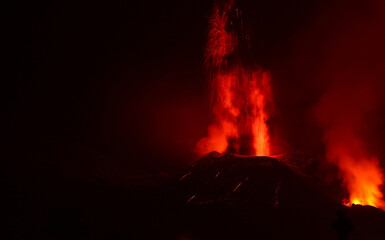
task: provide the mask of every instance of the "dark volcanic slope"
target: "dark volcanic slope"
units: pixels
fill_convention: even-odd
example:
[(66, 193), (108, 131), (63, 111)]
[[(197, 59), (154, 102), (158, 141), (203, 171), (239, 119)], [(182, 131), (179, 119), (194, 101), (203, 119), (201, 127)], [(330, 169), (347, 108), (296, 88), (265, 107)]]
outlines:
[(191, 204), (205, 204), (220, 203), (233, 205), (234, 204), (247, 204), (278, 208), (304, 208), (314, 204), (332, 204), (320, 194), (308, 187), (304, 180), (290, 169), (276, 159), (269, 157), (248, 157), (233, 155), (222, 155), (216, 152), (212, 152), (201, 159), (182, 176), (170, 184), (182, 199), (184, 199)]
[(101, 180), (75, 176), (54, 167), (44, 169), (32, 164), (23, 168), (14, 165), (4, 166), (5, 173), (3, 177), (9, 184), (3, 191), (7, 204), (2, 204), (7, 231), (1, 233), (9, 235), (0, 239), (163, 239), (205, 239), (209, 240), (221, 239), (336, 239), (336, 232), (331, 225), (337, 218), (336, 212), (342, 209), (355, 228), (348, 239), (385, 239), (385, 212), (372, 207), (358, 207), (348, 208), (330, 200), (312, 184), (308, 184), (309, 178), (300, 174), (286, 163), (306, 162), (295, 158), (299, 155), (287, 155), (285, 161), (267, 157), (246, 157), (230, 155), (223, 155), (214, 152), (204, 157), (193, 166), (176, 178), (160, 187), (135, 190), (107, 183)]
[[(198, 239), (247, 239), (251, 237), (257, 239), (335, 239), (337, 234), (331, 223), (337, 219), (336, 211), (344, 211), (353, 223), (354, 231), (350, 234), (351, 239), (367, 239), (362, 237), (366, 234), (372, 239), (382, 239), (385, 235), (384, 231), (380, 229), (381, 224), (385, 224), (385, 215), (383, 211), (369, 207), (361, 207), (360, 213), (357, 212), (358, 207), (348, 208), (330, 200), (313, 187), (308, 185), (307, 180), (295, 173), (288, 167), (276, 159), (268, 157), (247, 157), (232, 155), (224, 155), (214, 152), (204, 157), (177, 179), (167, 185), (167, 196), (173, 196), (177, 204), (185, 205), (185, 212), (179, 216), (186, 224), (176, 223), (177, 229), (186, 228), (186, 232), (190, 232)], [(363, 225), (361, 217), (372, 223)]]

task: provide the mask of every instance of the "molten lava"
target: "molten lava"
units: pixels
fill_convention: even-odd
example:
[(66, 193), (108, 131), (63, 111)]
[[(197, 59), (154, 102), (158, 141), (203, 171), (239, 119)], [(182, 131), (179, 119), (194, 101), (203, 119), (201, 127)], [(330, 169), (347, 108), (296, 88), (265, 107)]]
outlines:
[(270, 153), (270, 143), (269, 130), (267, 122), (269, 118), (269, 107), (272, 103), (272, 96), (270, 86), (270, 75), (268, 71), (264, 71), (251, 61), (245, 63), (245, 60), (250, 60), (250, 52), (252, 52), (251, 36), (244, 29), (241, 11), (233, 8), (234, 4), (232, 0), (221, 5), (216, 5), (213, 13), (210, 19), (210, 24), (208, 44), (206, 52), (206, 63), (211, 73), (211, 79), (210, 84), (212, 99), (212, 107), (215, 118), (215, 122), (208, 127), (208, 136), (200, 140), (197, 145), (197, 152), (202, 155), (212, 151), (235, 153), (247, 155), (259, 155), (268, 156)]
[(377, 157), (370, 154), (365, 150), (364, 145), (360, 139), (347, 133), (344, 137), (339, 137), (332, 139), (327, 139), (328, 144), (327, 147), (327, 159), (336, 164), (339, 168), (343, 182), (349, 193), (349, 199), (344, 200), (345, 205), (350, 206), (353, 204), (365, 205), (369, 205), (384, 209), (385, 209), (385, 205), (383, 199), (383, 195), (379, 187), (383, 184), (383, 176)]

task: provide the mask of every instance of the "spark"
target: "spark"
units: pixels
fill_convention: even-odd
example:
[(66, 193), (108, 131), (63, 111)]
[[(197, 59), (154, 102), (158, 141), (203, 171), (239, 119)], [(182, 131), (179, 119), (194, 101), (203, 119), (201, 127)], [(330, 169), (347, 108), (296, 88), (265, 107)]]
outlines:
[(194, 199), (196, 195), (194, 195), (188, 199), (187, 202), (188, 203), (189, 203)]

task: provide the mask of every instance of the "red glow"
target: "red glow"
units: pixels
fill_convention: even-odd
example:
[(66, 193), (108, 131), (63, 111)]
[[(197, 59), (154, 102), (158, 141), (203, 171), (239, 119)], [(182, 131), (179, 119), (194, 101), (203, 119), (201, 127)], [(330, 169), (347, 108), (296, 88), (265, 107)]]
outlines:
[(326, 145), (326, 156), (327, 160), (337, 165), (340, 170), (340, 176), (349, 194), (349, 198), (345, 200), (344, 205), (351, 206), (352, 204), (369, 205), (385, 209), (385, 204), (380, 187), (383, 183), (384, 178), (376, 154), (371, 152), (368, 147), (363, 136), (363, 131), (368, 128), (365, 123), (365, 119), (376, 106), (375, 98), (371, 97), (375, 94), (375, 89), (367, 82), (359, 84), (353, 84), (353, 80), (348, 89), (343, 85), (334, 84), (334, 90), (324, 95), (316, 110), (318, 119), (321, 125), (324, 129), (324, 141)]
[(336, 163), (340, 170), (343, 181), (350, 195), (349, 198), (345, 200), (345, 205), (349, 206), (353, 204), (369, 205), (384, 209), (385, 207), (384, 201), (382, 200), (383, 196), (379, 187), (383, 184), (383, 175), (381, 169), (378, 164), (378, 158), (370, 154), (365, 150), (364, 145), (360, 139), (351, 135), (343, 135), (344, 138), (340, 137), (335, 139), (328, 139), (327, 154), (328, 160)]
[[(240, 55), (238, 51), (240, 38), (241, 36), (243, 41), (247, 40), (247, 34), (237, 34), (230, 29), (237, 27), (235, 21), (243, 24), (238, 10), (233, 8), (233, 0), (221, 7), (216, 6), (213, 14), (210, 20), (210, 24), (208, 45), (206, 53), (208, 67), (212, 73), (211, 81), (212, 101), (212, 106), (215, 117), (215, 122), (208, 127), (208, 136), (200, 140), (197, 145), (197, 152), (202, 155), (212, 151), (237, 153), (251, 155), (261, 155), (268, 156), (270, 153), (270, 144), (269, 131), (267, 123), (268, 118), (267, 105), (271, 103), (272, 99), (270, 85), (270, 72), (264, 71), (257, 67), (243, 66)], [(236, 19), (230, 19), (230, 13), (236, 13)], [(243, 29), (243, 25), (239, 27)]]
[[(268, 122), (272, 113), (271, 108), (273, 101), (270, 85), (270, 73), (253, 63), (253, 58), (249, 53), (253, 51), (250, 36), (244, 29), (242, 17), (242, 12), (234, 7), (233, 0), (215, 6), (210, 22), (206, 54), (206, 64), (211, 74), (210, 86), (212, 101), (212, 110), (215, 117), (214, 121), (208, 128), (208, 136), (200, 139), (195, 149), (201, 156), (212, 151), (235, 153), (246, 155), (269, 156), (271, 147), (271, 139)], [(361, 75), (351, 74), (352, 69), (345, 70), (340, 63), (336, 62), (332, 69), (336, 66), (342, 73), (333, 74), (329, 68), (325, 70), (332, 81), (331, 87), (318, 104), (317, 113), (317, 118), (322, 128), (326, 152), (326, 159), (338, 166), (343, 183), (349, 193), (349, 199), (344, 203), (348, 205), (357, 204), (370, 205), (385, 209), (385, 205), (381, 188), (385, 180), (376, 154), (368, 147), (364, 137), (367, 128), (365, 120), (376, 108), (378, 103), (376, 99), (378, 88), (377, 80), (371, 80), (368, 74)]]

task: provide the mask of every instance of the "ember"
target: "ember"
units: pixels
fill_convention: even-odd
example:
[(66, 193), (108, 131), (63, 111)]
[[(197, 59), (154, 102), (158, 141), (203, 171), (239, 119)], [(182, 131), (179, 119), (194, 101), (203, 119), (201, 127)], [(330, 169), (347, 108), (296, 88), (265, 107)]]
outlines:
[(187, 173), (180, 178), (179, 181), (181, 181), (189, 175), (192, 173), (190, 172)]
[(234, 193), (242, 184), (242, 182), (240, 182), (233, 190)]
[(233, 190), (234, 193), (242, 184), (248, 180), (248, 177), (246, 177), (244, 181), (240, 182)]
[(187, 202), (188, 203), (189, 203), (194, 199), (196, 195), (194, 195), (188, 199)]

